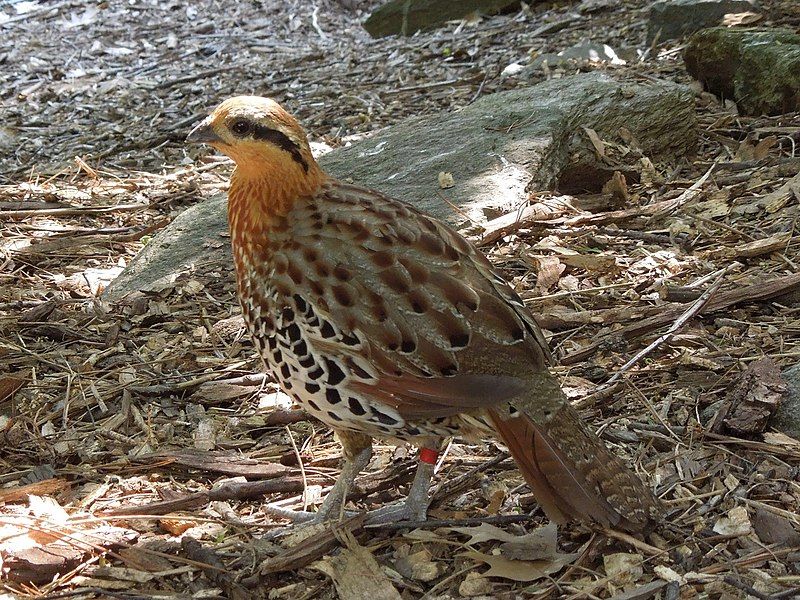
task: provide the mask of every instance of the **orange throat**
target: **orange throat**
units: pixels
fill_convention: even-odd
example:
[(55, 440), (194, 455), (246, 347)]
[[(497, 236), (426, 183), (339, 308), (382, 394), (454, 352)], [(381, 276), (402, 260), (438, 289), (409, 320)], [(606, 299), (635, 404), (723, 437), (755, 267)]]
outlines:
[(282, 169), (263, 164), (256, 170), (238, 164), (232, 176), (228, 196), (228, 214), (232, 243), (237, 270), (241, 273), (245, 256), (256, 259), (260, 253), (259, 250), (269, 243), (270, 230), (286, 226), (286, 218), (298, 200), (314, 195), (327, 177), (316, 163), (311, 161), (307, 172), (298, 168)]

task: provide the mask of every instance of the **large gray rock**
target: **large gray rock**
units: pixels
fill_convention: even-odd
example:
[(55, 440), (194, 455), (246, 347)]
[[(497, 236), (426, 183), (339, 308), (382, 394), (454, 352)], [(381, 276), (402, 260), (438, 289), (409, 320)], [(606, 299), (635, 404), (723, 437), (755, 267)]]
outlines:
[(723, 98), (733, 99), (742, 114), (755, 115), (765, 114), (776, 115), (800, 110), (800, 35), (786, 29), (733, 29), (719, 27), (696, 32), (688, 41), (684, 54), (687, 70), (711, 92)]
[(780, 405), (770, 421), (770, 425), (776, 429), (799, 440), (800, 440), (800, 364), (786, 369), (781, 374), (784, 382), (789, 390), (784, 400)]
[(365, 29), (375, 38), (399, 34), (409, 36), (420, 30), (432, 29), (449, 21), (461, 19), (472, 13), (491, 15), (507, 10), (520, 8), (519, 0), (390, 0), (373, 12), (364, 24)]
[(733, 13), (760, 12), (759, 5), (753, 0), (658, 0), (651, 5), (649, 11), (648, 32), (647, 39), (649, 44), (658, 36), (659, 41), (675, 39), (702, 29), (721, 25), (724, 15)]
[[(634, 178), (639, 157), (645, 155), (655, 162), (672, 160), (693, 152), (697, 138), (693, 93), (686, 87), (667, 82), (623, 83), (603, 74), (595, 73), (551, 80), (535, 86), (489, 95), (457, 112), (411, 119), (348, 147), (327, 154), (319, 161), (328, 172), (398, 197), (439, 218), (460, 226), (466, 213), (472, 221), (486, 221), (485, 212), (507, 212), (524, 204), (530, 191), (559, 187), (562, 191), (599, 190), (616, 169)], [(118, 298), (134, 290), (150, 290), (169, 281), (175, 274), (201, 265), (204, 272), (225, 268), (231, 261), (227, 241), (222, 236), (226, 229), (225, 200), (215, 199), (190, 208), (157, 235), (105, 292), (109, 298)], [(631, 137), (638, 146), (625, 157), (633, 161), (627, 165), (598, 154), (585, 129), (592, 129), (601, 140), (631, 147)], [(455, 187), (439, 189), (439, 172), (452, 172)], [(459, 206), (455, 211), (447, 201)]]

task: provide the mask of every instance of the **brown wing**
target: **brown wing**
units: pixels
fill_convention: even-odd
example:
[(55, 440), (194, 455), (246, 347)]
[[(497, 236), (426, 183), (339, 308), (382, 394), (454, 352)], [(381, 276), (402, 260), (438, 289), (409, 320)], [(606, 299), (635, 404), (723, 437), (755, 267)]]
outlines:
[(320, 352), (339, 355), (373, 377), (353, 386), (369, 386), (370, 394), (397, 407), (405, 417), (453, 414), (468, 408), (491, 405), (517, 395), (522, 388), (519, 365), (481, 369), (480, 354), (511, 351), (526, 370), (543, 370), (551, 360), (547, 345), (530, 312), (483, 255), (454, 230), (404, 204), (370, 190), (332, 181), (317, 196), (294, 208), (289, 227), (290, 240), (277, 251), (296, 292), (313, 305), (325, 325), (310, 341)]

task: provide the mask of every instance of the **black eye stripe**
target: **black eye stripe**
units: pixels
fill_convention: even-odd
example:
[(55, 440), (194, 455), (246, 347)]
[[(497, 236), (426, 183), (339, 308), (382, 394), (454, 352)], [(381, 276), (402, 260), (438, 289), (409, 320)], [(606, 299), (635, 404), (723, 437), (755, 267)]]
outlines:
[(302, 154), (298, 145), (287, 136), (281, 132), (262, 125), (255, 125), (253, 129), (253, 138), (259, 140), (267, 141), (275, 145), (290, 154), (294, 160), (300, 164), (307, 173), (308, 171), (308, 164)]

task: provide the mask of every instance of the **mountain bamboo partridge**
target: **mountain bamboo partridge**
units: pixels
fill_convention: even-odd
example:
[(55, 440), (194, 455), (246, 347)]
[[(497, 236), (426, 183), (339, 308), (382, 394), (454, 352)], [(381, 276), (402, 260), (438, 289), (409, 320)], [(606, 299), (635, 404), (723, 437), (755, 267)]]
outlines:
[(370, 459), (372, 438), (406, 440), (421, 448), (419, 468), (404, 505), (383, 510), (391, 519), (424, 519), (428, 502), (428, 489), (439, 444), (446, 437), (478, 438), (495, 435), (505, 443), (546, 514), (558, 523), (572, 518), (634, 531), (644, 529), (657, 506), (649, 489), (586, 427), (548, 370), (551, 359), (547, 344), (531, 313), (490, 262), (452, 228), (406, 204), (376, 191), (337, 180), (324, 173), (313, 157), (305, 133), (296, 120), (274, 101), (259, 97), (236, 97), (225, 101), (190, 132), (187, 142), (208, 144), (232, 158), (236, 165), (230, 184), (228, 211), (239, 296), (244, 318), (268, 372), (303, 408), (336, 431), (345, 451), (342, 473), (315, 517), (319, 520), (340, 514), (351, 482)]

